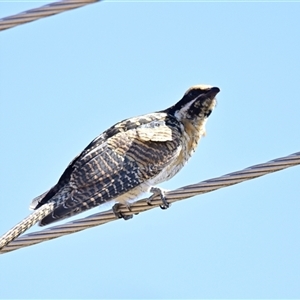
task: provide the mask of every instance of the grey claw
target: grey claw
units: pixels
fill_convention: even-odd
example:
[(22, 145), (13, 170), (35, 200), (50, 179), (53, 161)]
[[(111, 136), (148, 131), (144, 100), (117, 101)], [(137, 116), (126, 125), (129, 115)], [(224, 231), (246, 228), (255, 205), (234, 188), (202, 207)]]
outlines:
[(163, 209), (168, 209), (170, 206), (170, 204), (168, 203), (164, 194), (161, 194), (161, 199), (163, 203), (163, 205), (160, 205), (160, 208)]
[(149, 206), (153, 206), (152, 201), (155, 195), (154, 193), (153, 195), (148, 198), (147, 201), (146, 201)]
[(163, 192), (165, 191), (160, 188), (156, 187), (151, 187), (150, 192), (154, 193), (153, 194), (152, 196), (148, 198), (147, 203), (148, 205), (152, 206), (153, 204), (151, 203), (153, 198), (158, 195), (159, 195), (163, 204), (161, 205), (160, 206), (161, 209), (165, 209), (169, 208), (171, 204), (168, 203), (166, 199), (165, 193)]
[(170, 206), (171, 205), (167, 202), (166, 202), (162, 205), (160, 205), (160, 208), (163, 209), (168, 209)]
[[(120, 203), (115, 203), (117, 204), (114, 204), (112, 208), (113, 212), (117, 218), (123, 218), (124, 220), (128, 220), (134, 217), (132, 216), (134, 215), (125, 215), (123, 214), (119, 211), (120, 207)], [(130, 210), (130, 207), (127, 208)]]

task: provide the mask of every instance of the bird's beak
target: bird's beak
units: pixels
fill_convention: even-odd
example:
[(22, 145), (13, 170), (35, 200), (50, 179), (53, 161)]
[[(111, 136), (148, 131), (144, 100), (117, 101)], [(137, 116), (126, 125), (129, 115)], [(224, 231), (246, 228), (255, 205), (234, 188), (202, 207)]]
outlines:
[(214, 99), (216, 95), (220, 92), (220, 89), (217, 87), (212, 87), (206, 94), (210, 99)]

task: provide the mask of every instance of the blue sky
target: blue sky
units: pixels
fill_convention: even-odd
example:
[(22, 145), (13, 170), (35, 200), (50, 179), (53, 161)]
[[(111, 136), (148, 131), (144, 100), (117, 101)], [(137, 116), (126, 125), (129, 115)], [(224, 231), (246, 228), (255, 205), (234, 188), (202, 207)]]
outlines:
[[(1, 175), (0, 228), (2, 234), (29, 214), (28, 206), (33, 198), (55, 184), (65, 167), (93, 138), (118, 121), (129, 117), (163, 109), (175, 103), (191, 85), (205, 83), (221, 87), (217, 107), (208, 120), (207, 133), (191, 160), (177, 176), (161, 186), (167, 189), (174, 189), (300, 151), (300, 101), (297, 90), (300, 78), (299, 3), (252, 3), (122, 2), (105, 1), (7, 30), (0, 33), (0, 85)], [(0, 298), (293, 298), (300, 298), (300, 237), (299, 166), (174, 204), (168, 211), (155, 209), (137, 216), (126, 222), (121, 220), (0, 256)], [(9, 2), (0, 2), (0, 18), (46, 4), (47, 2)], [(36, 225), (31, 231), (40, 229)]]

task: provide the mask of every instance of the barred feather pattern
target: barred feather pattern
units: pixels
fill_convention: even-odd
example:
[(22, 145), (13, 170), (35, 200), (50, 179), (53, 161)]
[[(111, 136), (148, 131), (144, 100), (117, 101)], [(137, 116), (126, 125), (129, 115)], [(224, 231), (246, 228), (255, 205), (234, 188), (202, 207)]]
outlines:
[[(48, 192), (51, 196), (51, 200), (55, 203), (54, 211), (39, 223), (45, 225), (57, 220), (69, 217), (114, 199), (119, 202), (125, 202), (136, 197), (149, 189), (148, 180), (154, 178), (175, 158), (181, 143), (181, 130), (177, 120), (164, 113), (154, 113), (154, 114), (126, 120), (115, 125), (97, 138), (72, 162), (56, 186)], [(39, 200), (38, 207), (48, 200), (47, 194)], [(68, 179), (67, 177), (69, 168), (73, 168)], [(53, 197), (51, 191), (55, 191)]]
[(0, 238), (0, 250), (17, 237), (35, 224), (40, 221), (40, 225), (45, 225), (74, 215), (109, 201), (114, 200), (129, 206), (129, 201), (135, 198), (155, 185), (171, 178), (182, 168), (195, 150), (200, 139), (205, 133), (205, 124), (207, 119), (216, 105), (215, 97), (221, 89), (205, 85), (199, 85), (190, 88), (176, 104), (163, 111), (128, 119), (120, 122), (110, 128), (95, 139), (72, 161), (63, 173), (55, 186), (33, 200), (30, 207), (36, 211), (19, 223)]
[(171, 178), (182, 168), (194, 151), (201, 137), (205, 132), (205, 123), (216, 103), (214, 98), (220, 89), (206, 86), (197, 86), (188, 90), (179, 102), (166, 110), (124, 120), (111, 127), (96, 138), (74, 159), (66, 169), (55, 186), (45, 193), (33, 200), (31, 208), (36, 209), (50, 202), (54, 202), (54, 210), (40, 221), (40, 225), (46, 225), (58, 220), (66, 218), (113, 200), (129, 206), (129, 201), (134, 199), (144, 192), (148, 191), (150, 187)]

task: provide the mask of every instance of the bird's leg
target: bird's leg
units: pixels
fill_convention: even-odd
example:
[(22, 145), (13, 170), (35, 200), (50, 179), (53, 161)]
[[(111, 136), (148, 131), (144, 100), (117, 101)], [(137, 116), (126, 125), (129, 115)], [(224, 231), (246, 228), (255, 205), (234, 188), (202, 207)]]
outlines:
[(162, 189), (158, 187), (151, 187), (150, 192), (154, 194), (148, 198), (147, 203), (148, 205), (152, 205), (152, 201), (155, 196), (159, 195), (163, 204), (159, 206), (162, 208), (160, 209), (165, 209), (169, 208), (171, 204), (168, 203), (166, 199), (165, 193), (167, 190)]
[[(115, 203), (112, 208), (113, 212), (117, 218), (123, 218), (124, 220), (128, 220), (132, 218), (134, 216), (132, 215), (125, 215), (119, 211), (120, 209), (121, 203)], [(130, 204), (128, 203), (123, 204), (126, 206), (129, 211), (131, 211)]]

